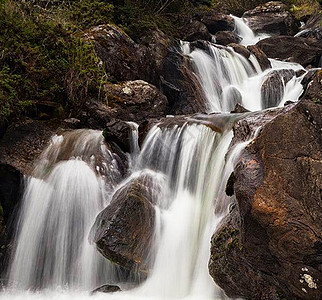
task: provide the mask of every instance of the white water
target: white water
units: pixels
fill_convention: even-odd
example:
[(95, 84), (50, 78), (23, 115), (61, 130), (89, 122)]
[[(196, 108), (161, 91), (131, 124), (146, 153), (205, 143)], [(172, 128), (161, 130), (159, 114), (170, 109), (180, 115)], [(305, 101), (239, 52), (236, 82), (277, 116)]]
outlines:
[[(4, 299), (88, 299), (88, 292), (95, 287), (107, 283), (118, 284), (118, 272), (88, 243), (88, 233), (97, 213), (106, 206), (121, 177), (121, 173), (118, 169), (118, 158), (104, 144), (100, 132), (82, 130), (54, 137), (51, 144), (43, 154), (35, 169), (34, 178), (29, 178), (17, 233), (18, 240), (17, 247), (11, 267), (9, 281), (11, 285), (0, 297)], [(130, 122), (132, 128), (131, 159), (133, 174), (119, 186), (127, 185), (133, 177), (149, 173), (163, 188), (157, 196), (154, 261), (148, 280), (135, 289), (118, 293), (90, 296), (96, 299), (123, 300), (160, 300), (165, 299), (206, 300), (226, 299), (225, 295), (213, 282), (208, 273), (210, 239), (222, 217), (227, 213), (230, 202), (224, 191), (227, 180), (239, 155), (248, 142), (236, 145), (227, 153), (233, 134), (229, 128), (220, 135), (203, 125), (186, 125), (166, 128), (157, 125), (151, 129), (140, 152), (137, 143), (137, 126)], [(272, 69), (263, 72), (254, 56), (249, 61), (229, 48), (219, 47), (210, 44), (207, 52), (197, 49), (191, 52), (189, 43), (183, 43), (183, 53), (191, 57), (208, 102), (209, 111), (229, 112), (239, 100), (243, 106), (251, 110), (263, 109), (261, 98), (261, 86), (269, 71), (281, 69), (301, 69), (299, 65), (272, 61)], [(283, 105), (286, 100), (297, 100), (302, 90), (300, 79), (293, 77), (285, 86), (279, 105)], [(242, 21), (235, 18), (237, 32), (244, 37), (242, 44), (254, 43), (258, 39)], [(41, 288), (38, 292), (25, 291), (31, 288)]]
[[(255, 56), (251, 54), (249, 60), (237, 53), (231, 48), (213, 44), (207, 43), (207, 51), (199, 49), (195, 49), (191, 51), (189, 44), (186, 42), (182, 44), (182, 52), (191, 58), (194, 66), (195, 72), (203, 89), (206, 100), (206, 105), (209, 112), (231, 112), (238, 102), (240, 104), (250, 111), (257, 111), (268, 107), (263, 100), (262, 87), (265, 80), (273, 71), (288, 70), (295, 70), (293, 71), (303, 70), (305, 75), (306, 71), (300, 64), (293, 63), (281, 62), (274, 60), (270, 60), (273, 67), (263, 71), (261, 68)], [(294, 75), (286, 84), (281, 76), (283, 83), (281, 94), (283, 96), (275, 101), (281, 108), (287, 100), (297, 101), (303, 91), (303, 87), (301, 81), (304, 75), (297, 77)], [(247, 37), (247, 32), (240, 32)]]
[(237, 17), (235, 16), (231, 16), (234, 18), (235, 24), (235, 30), (238, 35), (243, 39), (240, 43), (240, 44), (245, 46), (250, 45), (254, 45), (261, 40), (270, 37), (270, 35), (261, 33), (262, 34), (255, 34), (248, 26), (246, 21), (242, 18)]
[(17, 247), (14, 255), (9, 274), (9, 284), (16, 289), (33, 289), (53, 287), (67, 287), (88, 290), (106, 282), (114, 275), (114, 268), (98, 254), (95, 248), (88, 241), (88, 234), (96, 215), (108, 204), (109, 194), (120, 176), (114, 154), (106, 148), (100, 131), (78, 130), (59, 136), (54, 136), (50, 144), (41, 157), (34, 172), (34, 176), (27, 179), (26, 186), (17, 233)]

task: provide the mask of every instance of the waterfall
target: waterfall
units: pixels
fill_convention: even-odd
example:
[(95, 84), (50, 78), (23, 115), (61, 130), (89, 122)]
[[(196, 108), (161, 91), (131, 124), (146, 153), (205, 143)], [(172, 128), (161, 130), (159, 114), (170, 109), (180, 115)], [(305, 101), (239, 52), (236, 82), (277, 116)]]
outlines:
[[(249, 110), (255, 111), (274, 106), (283, 106), (287, 100), (296, 101), (303, 91), (301, 81), (306, 72), (300, 65), (270, 60), (273, 67), (264, 71), (253, 54), (248, 59), (229, 48), (206, 42), (203, 49), (194, 48), (189, 42), (181, 42), (182, 53), (191, 59), (195, 73), (202, 87), (209, 112), (225, 112), (223, 132), (216, 132), (202, 123), (182, 122), (178, 125), (166, 125), (161, 122), (150, 129), (140, 150), (138, 142), (138, 125), (132, 122), (127, 122), (131, 128), (129, 164), (130, 174), (126, 179), (120, 163), (121, 159), (105, 144), (101, 131), (87, 130), (76, 130), (55, 135), (37, 162), (33, 173), (26, 181), (26, 186), (16, 234), (15, 246), (10, 267), (8, 289), (0, 296), (6, 299), (88, 299), (88, 292), (103, 284), (123, 284), (117, 267), (103, 258), (88, 240), (89, 232), (98, 213), (107, 207), (115, 191), (131, 183), (134, 178), (145, 175), (162, 187), (153, 197), (158, 200), (153, 202), (156, 217), (154, 238), (151, 256), (151, 268), (148, 278), (138, 287), (120, 292), (91, 297), (114, 300), (156, 300), (169, 299), (204, 300), (227, 299), (221, 289), (215, 285), (208, 272), (211, 236), (222, 219), (229, 211), (230, 199), (225, 193), (226, 183), (244, 147), (251, 141), (233, 145), (233, 124), (242, 115), (229, 113), (239, 103)], [(255, 35), (242, 19), (234, 17), (236, 25), (235, 31), (243, 38), (242, 45), (254, 44), (266, 35)], [(295, 76), (300, 69), (304, 75)], [(278, 81), (278, 88), (272, 84)]]
[(61, 135), (53, 137), (51, 143), (44, 152), (39, 161), (32, 177), (28, 177), (17, 232), (17, 245), (10, 270), (9, 279), (10, 284), (16, 288), (27, 289), (35, 289), (53, 287), (63, 287), (67, 286), (73, 288), (90, 289), (111, 279), (113, 267), (98, 254), (93, 246), (88, 243), (88, 234), (96, 214), (108, 204), (108, 195), (120, 176), (117, 166), (115, 155), (105, 146), (101, 132), (89, 130), (78, 130)]
[[(275, 60), (270, 60), (273, 67), (263, 71), (261, 68), (255, 56), (251, 54), (249, 59), (247, 59), (229, 47), (225, 47), (208, 42), (205, 44), (206, 50), (198, 49), (190, 49), (186, 42), (182, 46), (183, 53), (191, 58), (195, 72), (203, 89), (205, 96), (205, 101), (209, 112), (231, 112), (238, 102), (240, 104), (250, 111), (256, 111), (274, 106), (283, 106), (287, 100), (297, 101), (303, 91), (303, 87), (301, 82), (307, 71), (299, 64), (293, 63), (279, 62)], [(281, 84), (280, 89), (279, 98), (274, 99), (274, 105), (269, 105), (265, 99), (265, 81), (274, 72), (278, 72)], [(294, 71), (287, 82), (283, 79), (283, 71), (290, 70)], [(295, 71), (302, 70), (304, 75), (297, 77)]]

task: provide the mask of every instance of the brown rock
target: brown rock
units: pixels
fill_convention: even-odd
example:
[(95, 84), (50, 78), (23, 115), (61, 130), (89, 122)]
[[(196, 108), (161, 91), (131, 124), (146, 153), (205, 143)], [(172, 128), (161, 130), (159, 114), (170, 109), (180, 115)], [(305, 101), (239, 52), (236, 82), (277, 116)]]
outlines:
[[(322, 125), (321, 120), (322, 106), (306, 99), (295, 105), (291, 104), (284, 108), (275, 110), (275, 116), (265, 123), (257, 137), (244, 151), (234, 171), (234, 183), (235, 207), (223, 222), (221, 227), (213, 237), (211, 250), (210, 273), (218, 284), (224, 289), (228, 296), (241, 297), (254, 300), (273, 299), (299, 299), (316, 300), (322, 298), (320, 284), (322, 280), (322, 211), (321, 207), (322, 175)], [(254, 126), (253, 117), (248, 122), (247, 118), (238, 122), (235, 127), (235, 137), (242, 138)]]
[(260, 47), (258, 47), (253, 45), (251, 46), (247, 46), (247, 48), (256, 58), (263, 71), (267, 69), (271, 68), (271, 64), (269, 60), (266, 55), (266, 53), (261, 50)]
[(149, 253), (151, 248), (152, 238), (154, 231), (154, 221), (155, 213), (153, 205), (157, 200), (157, 196), (160, 191), (160, 186), (150, 174), (143, 174), (138, 177), (131, 179), (115, 193), (111, 202), (97, 217), (94, 225), (91, 231), (91, 235), (99, 251), (108, 259), (118, 264), (127, 269), (134, 270), (138, 270), (145, 275), (148, 272), (150, 261)]
[(270, 58), (273, 58), (286, 61), (295, 62), (300, 64), (305, 67), (309, 66), (313, 66), (318, 67), (319, 65), (322, 53), (322, 44), (315, 39), (297, 37), (282, 36), (276, 37), (268, 38), (260, 41), (255, 45), (259, 48)]
[(184, 26), (181, 34), (183, 40), (191, 42), (198, 40), (205, 40), (210, 41), (212, 40), (212, 36), (209, 32), (206, 26), (201, 22), (197, 20), (192, 20), (191, 22)]
[(233, 48), (234, 51), (239, 54), (243, 56), (247, 59), (249, 58), (251, 53), (250, 52), (245, 46), (234, 43), (230, 43), (232, 44), (228, 44), (228, 48), (229, 47)]
[(279, 35), (294, 35), (298, 31), (298, 27), (292, 14), (287, 10), (287, 6), (281, 2), (277, 1), (272, 1), (261, 5), (252, 10), (245, 12), (243, 16), (247, 21), (250, 28), (257, 33), (265, 33)]
[(235, 23), (233, 18), (231, 16), (219, 13), (214, 10), (211, 10), (207, 12), (198, 16), (198, 19), (204, 24), (205, 24), (211, 34), (215, 34), (220, 31), (233, 31), (235, 27)]
[(236, 33), (228, 31), (220, 31), (215, 34), (216, 44), (219, 44), (225, 46), (232, 43), (238, 44), (241, 40), (241, 39)]

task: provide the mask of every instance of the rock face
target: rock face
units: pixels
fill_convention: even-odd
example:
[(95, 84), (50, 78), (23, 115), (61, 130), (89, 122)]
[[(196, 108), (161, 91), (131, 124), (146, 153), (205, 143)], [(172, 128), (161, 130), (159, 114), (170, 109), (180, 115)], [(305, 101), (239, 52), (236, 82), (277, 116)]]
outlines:
[(43, 151), (51, 137), (57, 130), (61, 123), (59, 120), (47, 121), (37, 121), (29, 119), (25, 119), (18, 123), (9, 127), (4, 136), (0, 141), (0, 162), (3, 163), (9, 164), (18, 169), (24, 174), (29, 174), (32, 170), (34, 161), (40, 154)]
[(289, 35), (293, 36), (298, 30), (298, 27), (292, 15), (287, 9), (286, 5), (281, 2), (276, 1), (272, 1), (261, 5), (252, 10), (245, 12), (243, 16), (246, 19), (249, 26), (254, 32), (259, 33), (265, 33), (277, 35)]
[[(256, 300), (298, 299), (317, 300), (322, 298), (321, 284), (322, 280), (321, 256), (322, 252), (322, 217), (321, 200), (322, 182), (322, 147), (321, 124), (322, 105), (303, 99), (300, 103), (278, 110), (274, 118), (267, 122), (253, 142), (246, 147), (234, 171), (233, 191), (235, 199), (234, 207), (212, 239), (211, 254), (209, 265), (210, 273), (217, 283), (224, 289), (228, 296)], [(238, 121), (235, 127), (235, 138), (245, 141), (252, 126), (253, 118)]]
[(302, 31), (295, 36), (309, 38), (314, 38), (321, 41), (322, 39), (322, 15), (318, 13), (317, 14), (313, 14), (308, 20), (305, 25)]
[(141, 39), (141, 44), (136, 43), (118, 27), (114, 25), (107, 24), (105, 25), (96, 26), (86, 33), (85, 37), (87, 40), (94, 41), (96, 53), (103, 63), (110, 80), (123, 81), (142, 79), (151, 83), (158, 84), (159, 78), (159, 72), (162, 67), (163, 60), (167, 53), (167, 49), (171, 40), (160, 31), (149, 32), (149, 34)]
[(97, 288), (91, 292), (92, 295), (99, 292), (100, 293), (112, 293), (116, 292), (121, 291), (120, 287), (115, 285), (104, 285), (102, 286)]
[(279, 37), (275, 37), (269, 38), (259, 41), (256, 45), (270, 58), (274, 58), (285, 61), (296, 62), (300, 64), (305, 67), (309, 66), (318, 67), (319, 65), (322, 53), (322, 44), (315, 39), (296, 37), (281, 36)]
[(151, 247), (154, 230), (154, 221), (155, 213), (153, 205), (157, 201), (157, 197), (160, 191), (160, 186), (153, 178), (150, 174), (141, 174), (139, 177), (133, 178), (123, 186), (115, 193), (111, 202), (98, 216), (92, 230), (91, 234), (98, 250), (108, 259), (116, 263), (129, 270), (137, 270), (145, 275), (148, 271), (150, 261), (149, 252)]

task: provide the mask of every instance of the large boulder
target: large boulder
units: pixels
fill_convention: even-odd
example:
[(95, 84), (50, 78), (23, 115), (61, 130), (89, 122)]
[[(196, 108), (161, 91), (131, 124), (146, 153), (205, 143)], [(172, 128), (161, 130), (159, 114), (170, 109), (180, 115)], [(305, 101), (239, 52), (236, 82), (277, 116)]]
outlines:
[(119, 84), (106, 84), (104, 88), (106, 95), (106, 103), (109, 108), (111, 115), (120, 119), (138, 122), (147, 118), (162, 117), (166, 115), (167, 105), (168, 104), (167, 99), (156, 87), (141, 80), (137, 80), (135, 81), (130, 81)]
[(156, 180), (154, 176), (148, 173), (143, 173), (138, 176), (131, 179), (116, 191), (111, 202), (97, 217), (94, 225), (91, 231), (92, 238), (101, 254), (113, 262), (129, 270), (138, 271), (143, 274), (147, 274), (151, 262), (150, 251), (152, 244), (154, 231), (155, 213), (154, 206), (157, 202), (161, 189), (160, 183)]
[(181, 35), (183, 40), (190, 42), (196, 41), (199, 40), (205, 40), (210, 41), (212, 40), (212, 36), (209, 32), (205, 24), (197, 20), (192, 20), (187, 24), (185, 25), (181, 31)]
[(233, 31), (235, 28), (235, 22), (233, 18), (233, 17), (218, 12), (214, 10), (209, 11), (201, 14), (197, 16), (197, 19), (205, 25), (211, 34), (215, 34), (220, 31)]
[(309, 66), (318, 67), (320, 63), (322, 52), (322, 44), (315, 39), (298, 37), (282, 36), (277, 37), (273, 37), (262, 40), (255, 45), (262, 50), (268, 57), (281, 60), (298, 63), (305, 67)]
[(159, 73), (162, 68), (162, 64), (170, 44), (170, 40), (162, 31), (153, 31), (149, 32), (140, 39), (140, 44), (135, 43), (124, 31), (115, 25), (107, 24), (97, 26), (86, 32), (85, 37), (86, 40), (94, 42), (95, 50), (98, 56), (104, 65), (107, 74), (110, 81), (125, 81), (141, 79), (157, 85), (159, 81)]
[(314, 38), (321, 41), (322, 39), (322, 15), (321, 13), (312, 14), (301, 31), (296, 35), (297, 37)]
[(298, 27), (293, 16), (288, 10), (286, 5), (281, 2), (277, 1), (272, 1), (261, 5), (252, 10), (247, 11), (243, 14), (243, 18), (246, 19), (247, 23), (252, 30), (257, 33), (265, 33), (279, 35), (294, 35), (298, 31)]
[(229, 44), (233, 44), (231, 43), (238, 44), (241, 40), (241, 39), (236, 33), (229, 31), (220, 31), (215, 34), (215, 36), (216, 44), (220, 44), (221, 45), (226, 46)]
[[(209, 267), (210, 273), (216, 282), (224, 289), (228, 296), (256, 300), (304, 299), (311, 300), (322, 299), (322, 264), (321, 260), (322, 252), (322, 164), (321, 160), (322, 154), (322, 105), (309, 100), (304, 100), (296, 105), (292, 104), (278, 110), (274, 117), (269, 119), (263, 125), (262, 120), (256, 126), (262, 126), (260, 133), (244, 150), (234, 171), (233, 182), (233, 189), (228, 189), (233, 196), (234, 202), (230, 213), (224, 220), (212, 239)], [(254, 116), (239, 121), (235, 126), (235, 142), (247, 140), (254, 129)], [(259, 114), (268, 114), (267, 110)]]
[(182, 55), (178, 45), (173, 45), (170, 49), (170, 51), (164, 63), (161, 81), (161, 90), (167, 97), (169, 105), (168, 114), (190, 114), (198, 112), (206, 112), (206, 107), (205, 96), (202, 88), (193, 70), (190, 59), (186, 56)]
[(308, 85), (304, 95), (303, 97), (306, 99), (309, 99), (313, 101), (314, 102), (322, 104), (322, 70), (318, 70), (320, 71), (316, 71), (312, 77), (312, 78)]

